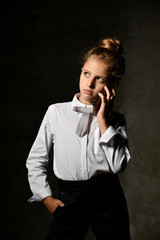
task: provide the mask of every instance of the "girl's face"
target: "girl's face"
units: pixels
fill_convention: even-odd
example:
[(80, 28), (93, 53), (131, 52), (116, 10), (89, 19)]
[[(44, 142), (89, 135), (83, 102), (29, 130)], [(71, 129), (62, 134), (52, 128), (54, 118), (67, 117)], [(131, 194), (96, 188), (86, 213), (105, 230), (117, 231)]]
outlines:
[(80, 90), (80, 95), (79, 100), (83, 103), (87, 105), (95, 104), (93, 103), (99, 98), (98, 93), (103, 91), (104, 87), (107, 83), (108, 73), (108, 67), (104, 62), (104, 61), (99, 59), (96, 57), (89, 57), (85, 63), (82, 69), (82, 73), (81, 71), (79, 86)]

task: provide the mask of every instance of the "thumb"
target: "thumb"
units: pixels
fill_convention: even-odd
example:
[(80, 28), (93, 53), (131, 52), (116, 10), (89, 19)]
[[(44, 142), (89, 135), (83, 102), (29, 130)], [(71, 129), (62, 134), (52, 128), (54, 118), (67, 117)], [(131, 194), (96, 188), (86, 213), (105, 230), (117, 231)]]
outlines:
[(58, 200), (57, 203), (58, 206), (63, 207), (66, 205), (62, 202), (63, 201)]

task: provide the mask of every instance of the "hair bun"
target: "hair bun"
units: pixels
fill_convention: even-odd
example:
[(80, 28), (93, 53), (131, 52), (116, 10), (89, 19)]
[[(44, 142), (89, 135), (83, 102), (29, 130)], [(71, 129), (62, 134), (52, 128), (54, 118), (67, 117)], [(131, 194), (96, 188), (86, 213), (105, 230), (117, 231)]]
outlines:
[(116, 54), (121, 55), (123, 54), (123, 47), (120, 41), (115, 39), (107, 38), (106, 39), (102, 39), (100, 42), (100, 47), (103, 47), (111, 51), (114, 51)]

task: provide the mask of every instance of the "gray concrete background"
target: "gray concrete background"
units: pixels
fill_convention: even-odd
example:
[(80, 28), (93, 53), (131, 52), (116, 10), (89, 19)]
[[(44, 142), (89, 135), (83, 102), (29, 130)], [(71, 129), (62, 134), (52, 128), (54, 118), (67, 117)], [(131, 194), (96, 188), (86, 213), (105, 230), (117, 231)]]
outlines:
[[(33, 142), (44, 114), (49, 105), (56, 102), (69, 101), (78, 90), (78, 79), (81, 65), (79, 60), (83, 50), (93, 45), (101, 38), (105, 36), (114, 36), (120, 39), (124, 44), (127, 69), (125, 76), (117, 90), (115, 109), (125, 114), (127, 122), (130, 147), (132, 158), (127, 169), (120, 177), (128, 203), (130, 216), (132, 240), (160, 240), (160, 209), (159, 205), (160, 199), (160, 149), (159, 145), (160, 113), (159, 109), (160, 73), (160, 5), (158, 1), (131, 1), (79, 0), (47, 1), (29, 1), (5, 2), (1, 9), (1, 74), (1, 180), (1, 218), (1, 239), (8, 239), (12, 238), (27, 240), (41, 240), (46, 236), (52, 217), (41, 203), (28, 204), (27, 200), (31, 194), (28, 184), (25, 163), (29, 150)], [(90, 230), (85, 240), (94, 240)], [(51, 182), (54, 186), (55, 179)]]

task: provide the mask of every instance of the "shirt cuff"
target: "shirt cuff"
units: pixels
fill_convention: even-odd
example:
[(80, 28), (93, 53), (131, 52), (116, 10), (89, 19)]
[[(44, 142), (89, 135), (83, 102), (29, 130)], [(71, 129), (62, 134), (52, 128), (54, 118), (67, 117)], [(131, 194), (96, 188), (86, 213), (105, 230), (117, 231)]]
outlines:
[(108, 143), (112, 137), (116, 135), (117, 133), (116, 129), (114, 127), (110, 126), (104, 133), (100, 138), (100, 141), (98, 142), (103, 143)]
[(32, 195), (32, 197), (28, 199), (28, 202), (31, 202), (29, 203), (33, 202), (38, 201), (36, 202), (44, 201), (42, 200), (49, 196), (53, 196), (52, 195), (51, 191), (47, 192), (49, 191), (45, 191), (42, 195), (41, 193), (41, 196), (40, 196), (36, 194)]

